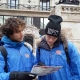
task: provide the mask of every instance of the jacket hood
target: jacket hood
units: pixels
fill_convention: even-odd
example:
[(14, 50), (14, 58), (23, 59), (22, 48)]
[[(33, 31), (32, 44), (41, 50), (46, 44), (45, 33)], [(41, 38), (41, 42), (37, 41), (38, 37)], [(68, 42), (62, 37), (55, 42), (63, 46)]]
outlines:
[(7, 36), (3, 36), (1, 40), (6, 46), (11, 47), (17, 47), (18, 48), (22, 46), (23, 44), (23, 42), (14, 42), (10, 40)]

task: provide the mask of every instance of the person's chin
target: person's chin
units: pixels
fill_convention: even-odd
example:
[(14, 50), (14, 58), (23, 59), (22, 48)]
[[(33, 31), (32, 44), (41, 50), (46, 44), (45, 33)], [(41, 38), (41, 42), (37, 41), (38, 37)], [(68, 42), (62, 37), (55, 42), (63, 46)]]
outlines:
[(21, 39), (17, 40), (17, 42), (22, 42), (23, 40), (24, 39)]
[(19, 40), (19, 42), (22, 42), (24, 40)]
[(52, 45), (52, 43), (48, 43), (48, 45)]
[(47, 44), (50, 46), (52, 46), (52, 44)]

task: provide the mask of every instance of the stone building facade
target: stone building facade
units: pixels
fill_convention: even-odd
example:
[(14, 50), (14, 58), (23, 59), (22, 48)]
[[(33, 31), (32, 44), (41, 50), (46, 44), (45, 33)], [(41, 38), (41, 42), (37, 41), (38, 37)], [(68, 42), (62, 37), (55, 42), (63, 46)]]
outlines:
[(63, 17), (63, 21), (61, 25), (62, 25), (62, 30), (63, 28), (68, 39), (69, 40), (73, 42), (77, 47), (80, 52), (80, 44), (79, 46), (80, 40), (80, 35), (79, 37), (80, 27), (79, 29), (80, 25), (80, 5), (64, 4), (58, 4), (59, 2), (59, 0), (0, 0), (0, 24), (3, 24), (7, 18), (12, 17), (17, 17), (21, 18), (26, 21), (27, 25), (34, 24), (30, 26), (27, 26), (26, 28), (25, 35), (28, 36), (32, 36), (33, 38), (34, 39), (30, 41), (33, 41), (33, 51), (35, 55), (35, 51), (37, 44), (37, 43), (40, 39), (39, 29), (40, 31), (40, 29), (44, 29), (48, 21), (47, 17), (51, 14), (55, 14), (59, 15)]
[[(56, 6), (55, 10), (54, 9), (52, 14), (56, 14), (62, 16), (63, 20), (62, 24), (61, 24), (62, 28), (64, 30), (65, 34), (69, 41), (72, 41), (76, 46), (78, 49), (80, 53), (80, 36), (79, 36), (79, 32), (80, 32), (80, 6), (79, 5), (68, 5), (66, 4), (65, 6), (64, 4), (58, 5)], [(55, 11), (55, 12), (54, 12)]]

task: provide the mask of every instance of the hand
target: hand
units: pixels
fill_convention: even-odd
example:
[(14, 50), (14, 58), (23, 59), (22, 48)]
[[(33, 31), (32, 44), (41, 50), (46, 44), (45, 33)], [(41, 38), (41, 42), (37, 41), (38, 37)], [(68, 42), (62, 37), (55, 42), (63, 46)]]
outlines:
[(42, 62), (40, 62), (36, 65), (43, 66), (47, 66)]

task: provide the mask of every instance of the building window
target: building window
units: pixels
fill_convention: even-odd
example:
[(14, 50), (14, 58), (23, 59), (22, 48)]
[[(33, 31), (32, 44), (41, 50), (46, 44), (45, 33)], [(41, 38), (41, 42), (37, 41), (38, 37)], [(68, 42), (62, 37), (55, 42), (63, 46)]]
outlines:
[(49, 21), (48, 18), (44, 18), (36, 17), (32, 17), (20, 16), (0, 16), (0, 24), (2, 24), (6, 21), (5, 20), (11, 17), (15, 17), (16, 18), (17, 17), (22, 19), (25, 20), (26, 24), (32, 25), (30, 24), (32, 24), (39, 29), (45, 29), (46, 26)]
[(36, 27), (39, 29), (40, 29), (40, 18), (38, 17), (33, 17), (33, 23), (35, 26)]
[(25, 17), (25, 19), (26, 23), (31, 25), (32, 23), (33, 25), (33, 18), (31, 17)]
[(4, 21), (12, 16), (3, 16), (3, 20), (4, 24), (6, 22)]
[(16, 17), (20, 18), (24, 20), (26, 18), (23, 16), (18, 16)]
[(47, 18), (40, 18), (40, 29), (45, 29), (46, 26), (48, 22), (49, 22)]
[(0, 27), (3, 23), (3, 16), (0, 16)]
[(50, 11), (50, 0), (40, 0), (40, 10)]
[(17, 9), (18, 8), (19, 0), (8, 0), (8, 8), (15, 9)]

